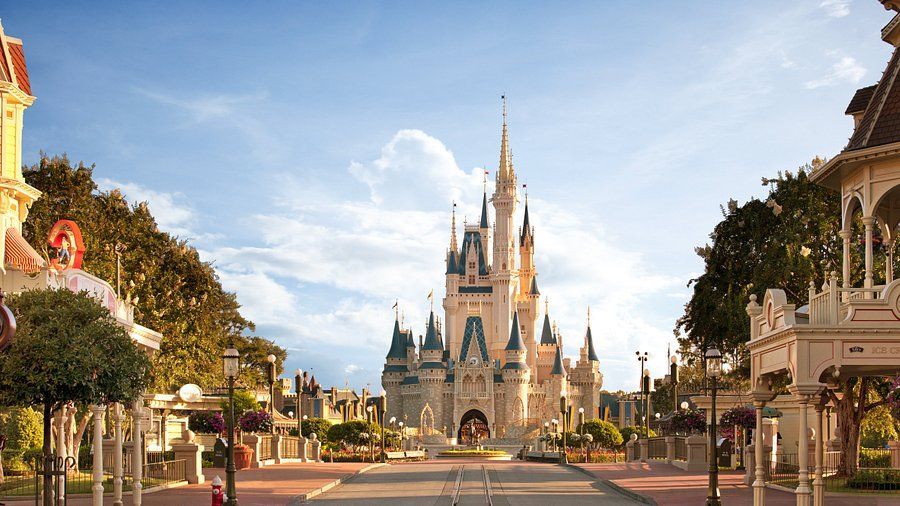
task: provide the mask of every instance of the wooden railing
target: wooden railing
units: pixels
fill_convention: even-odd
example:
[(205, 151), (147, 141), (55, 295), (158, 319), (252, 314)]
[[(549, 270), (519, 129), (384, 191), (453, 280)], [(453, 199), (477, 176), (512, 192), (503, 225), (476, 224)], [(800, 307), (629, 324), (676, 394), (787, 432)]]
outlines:
[(837, 276), (833, 272), (831, 277), (822, 285), (821, 292), (817, 293), (814, 283), (810, 281), (809, 292), (809, 325), (836, 325), (845, 318), (848, 310), (847, 303), (851, 301), (866, 300), (878, 300), (885, 286), (877, 286), (870, 288), (849, 287), (849, 288), (839, 287)]

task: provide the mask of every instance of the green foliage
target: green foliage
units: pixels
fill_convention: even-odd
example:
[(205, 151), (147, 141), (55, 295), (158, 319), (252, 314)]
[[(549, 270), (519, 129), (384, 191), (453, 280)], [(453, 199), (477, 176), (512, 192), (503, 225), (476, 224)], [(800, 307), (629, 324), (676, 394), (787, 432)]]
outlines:
[[(39, 163), (22, 171), (26, 181), (44, 194), (33, 205), (23, 231), (25, 238), (46, 256), (53, 257), (56, 253), (47, 249), (46, 238), (50, 228), (60, 218), (72, 219), (81, 227), (85, 242), (84, 269), (115, 285), (116, 257), (112, 247), (118, 242), (127, 247), (122, 255), (122, 285), (124, 293), (135, 301), (135, 321), (165, 335), (160, 349), (153, 357), (153, 390), (170, 391), (186, 383), (195, 383), (205, 388), (220, 386), (223, 382), (221, 355), (227, 343), (233, 341), (238, 350), (251, 351), (259, 346), (243, 334), (254, 326), (241, 316), (235, 294), (224, 291), (211, 264), (200, 260), (197, 251), (184, 240), (160, 231), (146, 204), (129, 205), (118, 190), (101, 193), (92, 178), (93, 166), (74, 165), (64, 157), (43, 157)], [(254, 387), (260, 376), (259, 369), (252, 365), (243, 369), (242, 382)], [(283, 359), (285, 351), (268, 342), (269, 351)]]
[(3, 434), (7, 436), (7, 447), (13, 449), (26, 449), (36, 447), (41, 447), (43, 443), (43, 414), (29, 407), (22, 408), (13, 408), (9, 410), (9, 415), (5, 423), (2, 428)]
[[(646, 433), (645, 427), (641, 426), (627, 426), (619, 429), (619, 431), (623, 440), (623, 443), (627, 443), (629, 441), (632, 434), (638, 434), (639, 438), (645, 437)], [(655, 437), (656, 435), (654, 430), (650, 429), (649, 432), (650, 437)]]
[[(786, 291), (789, 302), (804, 305), (808, 297), (808, 286), (811, 281), (820, 287), (827, 272), (840, 271), (842, 242), (838, 234), (841, 226), (839, 214), (841, 208), (838, 193), (810, 182), (807, 176), (810, 166), (804, 166), (795, 174), (779, 173), (778, 179), (771, 180), (772, 188), (767, 197), (777, 203), (783, 211), (779, 214), (763, 200), (753, 199), (740, 206), (733, 204), (723, 210), (724, 218), (710, 234), (712, 244), (696, 250), (705, 263), (703, 274), (689, 283), (693, 286), (693, 294), (676, 326), (682, 351), (690, 361), (697, 361), (710, 344), (715, 344), (737, 367), (738, 378), (750, 373), (744, 344), (749, 338), (749, 327), (745, 308), (752, 293), (761, 303), (766, 288), (780, 288)], [(855, 282), (862, 278), (858, 268), (851, 272)], [(876, 276), (884, 271), (875, 268)], [(860, 254), (854, 250), (855, 259)]]
[[(882, 405), (867, 412), (864, 417), (860, 426), (860, 443), (863, 448), (884, 448), (888, 440), (897, 440), (898, 438), (896, 427), (897, 422), (892, 415), (888, 406)], [(860, 458), (862, 461), (862, 454)]]
[(241, 372), (241, 379), (244, 384), (250, 386), (268, 385), (268, 372), (269, 363), (267, 359), (268, 355), (272, 354), (276, 356), (276, 377), (283, 372), (283, 364), (287, 357), (286, 350), (275, 345), (270, 341), (260, 337), (250, 337), (235, 342), (235, 346), (240, 354)]
[[(603, 448), (614, 448), (620, 446), (623, 442), (623, 437), (619, 430), (612, 423), (598, 419), (592, 419), (584, 423), (583, 430), (585, 434), (591, 434), (593, 438), (592, 444), (597, 445)], [(577, 433), (582, 433), (582, 428), (580, 423), (576, 430)]]
[[(234, 403), (235, 423), (237, 423), (237, 419), (244, 413), (250, 411), (257, 411), (260, 409), (260, 405), (254, 394), (249, 391), (240, 389), (236, 389), (234, 392)], [(229, 399), (226, 397), (220, 401), (220, 405), (227, 422), (229, 409)]]
[(891, 468), (890, 452), (882, 449), (860, 448), (859, 465), (862, 468)]
[(882, 470), (861, 470), (847, 480), (846, 486), (850, 488), (865, 490), (900, 490), (900, 474), (894, 470), (884, 469)]
[(48, 405), (54, 410), (65, 402), (105, 404), (130, 401), (146, 388), (150, 364), (146, 354), (138, 349), (126, 332), (96, 300), (85, 292), (76, 293), (63, 289), (59, 290), (30, 290), (10, 297), (8, 303), (15, 315), (18, 327), (17, 334), (10, 348), (0, 356), (0, 403), (11, 406)]
[(319, 439), (324, 442), (327, 441), (327, 434), (332, 426), (331, 422), (323, 418), (309, 418), (309, 419), (302, 421), (301, 428), (303, 437), (309, 438), (311, 433), (315, 433)]
[(334, 425), (329, 428), (327, 434), (327, 439), (329, 442), (338, 443), (345, 445), (356, 446), (364, 444), (368, 444), (368, 439), (360, 436), (360, 434), (377, 434), (380, 436), (381, 427), (377, 424), (368, 422), (363, 420), (353, 420), (343, 423)]

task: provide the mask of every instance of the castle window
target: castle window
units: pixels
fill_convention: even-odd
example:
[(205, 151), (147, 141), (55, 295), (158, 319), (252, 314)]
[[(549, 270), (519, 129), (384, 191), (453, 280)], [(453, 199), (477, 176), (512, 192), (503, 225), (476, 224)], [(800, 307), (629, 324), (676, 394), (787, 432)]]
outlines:
[(475, 277), (474, 275), (470, 275), (469, 278), (469, 284), (475, 284)]

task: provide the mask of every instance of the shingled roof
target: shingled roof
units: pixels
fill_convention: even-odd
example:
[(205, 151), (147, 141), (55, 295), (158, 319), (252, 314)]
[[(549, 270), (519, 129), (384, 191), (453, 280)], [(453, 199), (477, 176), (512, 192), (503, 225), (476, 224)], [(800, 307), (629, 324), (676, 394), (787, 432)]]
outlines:
[[(857, 150), (900, 141), (900, 83), (897, 83), (897, 74), (900, 69), (900, 49), (895, 49), (893, 54), (879, 82), (872, 93), (860, 122), (855, 130), (845, 151)], [(858, 90), (857, 95), (862, 91)]]
[(872, 85), (857, 90), (847, 107), (845, 114), (850, 115), (864, 112), (866, 109), (876, 89), (877, 85)]

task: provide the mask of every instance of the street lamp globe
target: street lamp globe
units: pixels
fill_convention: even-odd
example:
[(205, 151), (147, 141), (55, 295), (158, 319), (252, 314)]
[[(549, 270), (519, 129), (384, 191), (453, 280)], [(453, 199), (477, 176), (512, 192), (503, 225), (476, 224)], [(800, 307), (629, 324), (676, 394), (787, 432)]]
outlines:
[(239, 375), (239, 360), (240, 356), (238, 351), (232, 347), (228, 347), (225, 351), (222, 357), (223, 359), (223, 370), (225, 378), (234, 379)]
[(366, 409), (370, 414), (373, 410), (373, 407), (374, 406), (370, 405), (366, 407)]
[(402, 428), (404, 426), (404, 422), (400, 421), (398, 425)]
[(655, 412), (655, 417), (658, 421), (659, 418), (660, 420), (661, 414), (657, 412), (656, 414)]
[(583, 414), (585, 410), (583, 409), (585, 408), (581, 407), (578, 410), (578, 412), (579, 414)]
[(670, 363), (672, 364), (676, 364), (677, 360), (677, 356), (676, 355), (672, 355), (670, 358)]
[(722, 356), (718, 349), (714, 346), (713, 346), (706, 351), (705, 356), (707, 368), (707, 374), (709, 377), (716, 378), (720, 377), (722, 373)]
[(650, 376), (650, 372), (649, 369), (644, 369), (644, 375), (645, 377), (649, 377)]
[(393, 417), (393, 415), (390, 419), (390, 423), (393, 424), (396, 422), (396, 417)]
[(302, 419), (305, 420), (309, 419), (308, 418), (308, 415), (303, 415)]
[(294, 412), (291, 410), (288, 411), (289, 418), (293, 418), (294, 416)]
[(276, 356), (273, 354), (269, 354), (267, 357), (267, 361), (270, 363), (274, 364), (276, 360)]
[(689, 408), (689, 403), (686, 401), (682, 401), (682, 402), (680, 405), (681, 409), (686, 410)]

